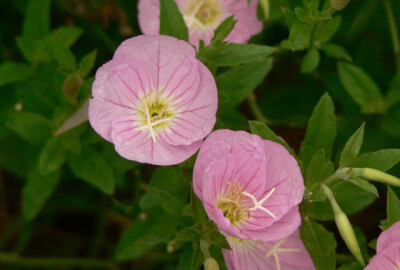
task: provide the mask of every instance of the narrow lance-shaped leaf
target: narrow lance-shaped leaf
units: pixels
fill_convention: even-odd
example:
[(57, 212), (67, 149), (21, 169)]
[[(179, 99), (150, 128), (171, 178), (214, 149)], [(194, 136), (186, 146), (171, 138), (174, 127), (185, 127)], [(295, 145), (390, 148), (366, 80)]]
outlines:
[(54, 172), (59, 169), (66, 159), (66, 151), (59, 137), (53, 137), (47, 142), (43, 148), (39, 158), (39, 167), (42, 174), (46, 174)]
[(160, 34), (172, 36), (183, 40), (188, 41), (188, 29), (186, 25), (182, 15), (178, 7), (176, 2), (173, 0), (160, 0)]
[(347, 166), (351, 164), (356, 158), (357, 157), (359, 152), (362, 145), (364, 132), (364, 124), (362, 124), (362, 125), (350, 138), (347, 142), (341, 154), (340, 163), (340, 168), (342, 168)]
[(303, 164), (303, 169), (306, 170), (310, 159), (314, 154), (314, 153), (320, 149), (324, 149), (326, 157), (330, 158), (332, 151), (332, 147), (334, 140), (336, 136), (336, 128), (334, 111), (334, 107), (331, 99), (328, 94), (324, 94), (315, 108), (309, 120), (306, 133), (305, 138), (302, 144), (300, 153)]
[(340, 79), (343, 85), (346, 90), (356, 103), (361, 106), (361, 112), (366, 114), (383, 113), (385, 112), (385, 106), (384, 101), (379, 88), (375, 83), (362, 69), (358, 67), (344, 62), (338, 63), (338, 70)]
[(358, 157), (351, 163), (350, 167), (361, 168), (370, 168), (379, 170), (384, 172), (388, 170), (397, 164), (400, 160), (400, 149), (383, 149), (378, 151), (363, 154)]
[(332, 270), (336, 269), (336, 263), (335, 254), (336, 242), (333, 234), (325, 229), (323, 226), (315, 222), (308, 217), (303, 218), (303, 223), (300, 228), (300, 232), (301, 238), (305, 246), (312, 258), (315, 266), (317, 270)]
[(237, 21), (237, 20), (234, 19), (234, 15), (227, 17), (214, 31), (214, 36), (211, 41), (211, 43), (217, 41), (222, 41), (227, 37), (234, 27)]
[(27, 80), (33, 75), (34, 69), (30, 66), (23, 64), (8, 62), (0, 64), (0, 87), (9, 84), (13, 83)]
[(31, 0), (28, 4), (23, 25), (23, 36), (34, 39), (38, 39), (42, 38), (49, 33), (50, 27), (50, 0)]

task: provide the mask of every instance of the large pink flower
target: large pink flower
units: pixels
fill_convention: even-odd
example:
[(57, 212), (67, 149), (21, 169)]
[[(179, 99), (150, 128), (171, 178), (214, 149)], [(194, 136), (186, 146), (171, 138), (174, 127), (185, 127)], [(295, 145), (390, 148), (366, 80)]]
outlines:
[(275, 241), (269, 242), (246, 240), (230, 237), (227, 238), (232, 250), (223, 250), (223, 253), (228, 270), (241, 270), (245, 269), (250, 270), (314, 270), (315, 268), (311, 258), (304, 246), (300, 238), (299, 232), (298, 231), (285, 238)]
[[(189, 29), (189, 38), (191, 43), (198, 47), (199, 40), (204, 40), (207, 46), (213, 36), (213, 32), (218, 25), (225, 19), (234, 13), (237, 22), (233, 30), (225, 40), (238, 43), (244, 43), (248, 41), (252, 35), (259, 33), (262, 29), (262, 22), (257, 19), (257, 8), (258, 0), (253, 0), (249, 6), (248, 0), (176, 0), (179, 8)], [(139, 12), (138, 17), (141, 29), (144, 34), (159, 34), (160, 30), (160, 5), (159, 0), (140, 0), (138, 6)]]
[(281, 239), (293, 233), (299, 226), (301, 222), (298, 206), (302, 199), (304, 188), (302, 176), (296, 161), (283, 146), (277, 143), (262, 139), (258, 136), (242, 131), (218, 130), (209, 135), (203, 144), (198, 155), (194, 169), (193, 184), (195, 193), (202, 201), (209, 216), (217, 225), (223, 233), (237, 238), (266, 241), (273, 241)]
[(400, 269), (400, 220), (394, 224), (388, 229), (381, 233), (378, 239), (377, 244), (377, 253), (370, 261), (365, 270), (395, 270)]
[(101, 136), (114, 144), (117, 152), (122, 156), (128, 159), (146, 163), (161, 165), (170, 165), (179, 163), (187, 159), (199, 149), (203, 138), (211, 132), (214, 125), (217, 106), (217, 90), (214, 78), (207, 68), (195, 58), (195, 51), (191, 45), (187, 43), (168, 36), (138, 36), (124, 41), (117, 50), (112, 60), (105, 64), (97, 71), (92, 90), (92, 96), (89, 109), (89, 119), (92, 126)]

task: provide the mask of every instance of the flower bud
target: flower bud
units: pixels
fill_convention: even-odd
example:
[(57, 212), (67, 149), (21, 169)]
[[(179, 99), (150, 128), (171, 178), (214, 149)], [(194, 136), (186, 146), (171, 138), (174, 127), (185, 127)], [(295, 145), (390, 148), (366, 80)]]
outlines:
[(209, 257), (205, 260), (204, 265), (204, 269), (207, 270), (218, 270), (220, 269), (218, 264), (216, 260), (214, 258), (210, 257)]
[(375, 169), (369, 168), (352, 168), (351, 171), (351, 175), (354, 176), (358, 176), (363, 178), (367, 180), (370, 180), (379, 182), (387, 184), (394, 186), (400, 187), (400, 179), (396, 177), (381, 171)]
[(336, 10), (341, 10), (347, 6), (350, 1), (351, 0), (331, 0), (331, 6)]
[(345, 213), (341, 210), (334, 197), (332, 192), (326, 185), (322, 184), (322, 188), (324, 192), (328, 198), (331, 204), (334, 214), (335, 222), (340, 234), (346, 245), (351, 252), (358, 261), (364, 266), (365, 264), (358, 242), (351, 224), (348, 218)]

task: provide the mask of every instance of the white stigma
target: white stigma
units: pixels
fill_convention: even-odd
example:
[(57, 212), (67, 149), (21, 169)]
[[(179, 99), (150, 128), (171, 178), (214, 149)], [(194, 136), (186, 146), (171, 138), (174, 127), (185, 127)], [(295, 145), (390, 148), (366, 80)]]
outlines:
[(278, 252), (301, 252), (301, 249), (291, 248), (280, 248), (280, 246), (284, 244), (287, 240), (287, 238), (286, 238), (277, 242), (269, 251), (265, 256), (266, 259), (268, 259), (272, 254), (274, 257), (277, 268), (277, 270), (281, 270), (280, 264), (280, 260), (278, 254)]
[(258, 209), (262, 210), (275, 219), (277, 219), (276, 218), (275, 214), (263, 206), (263, 203), (272, 195), (275, 190), (275, 187), (268, 192), (266, 196), (259, 201), (251, 194), (246, 192), (244, 192), (242, 193), (252, 199), (254, 206), (251, 208), (247, 210), (251, 211), (254, 211)]

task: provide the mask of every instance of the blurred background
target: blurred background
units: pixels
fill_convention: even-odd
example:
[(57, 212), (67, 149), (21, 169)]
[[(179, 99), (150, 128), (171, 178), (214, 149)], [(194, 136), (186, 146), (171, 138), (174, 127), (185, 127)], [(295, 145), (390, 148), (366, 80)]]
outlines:
[[(137, 18), (137, 0), (0, 0), (0, 234), (0, 269), (178, 269), (196, 269), (196, 258), (191, 255), (192, 246), (187, 245), (172, 254), (167, 252), (168, 245), (179, 229), (191, 224), (190, 216), (178, 215), (189, 201), (191, 174), (194, 157), (181, 165), (159, 168), (126, 160), (117, 155), (112, 145), (97, 135), (86, 121), (80, 124), (79, 110), (89, 98), (95, 70), (110, 59), (118, 45), (125, 39), (140, 34)], [(251, 43), (280, 47), (270, 71), (255, 87), (255, 101), (270, 127), (297, 151), (304, 136), (306, 124), (313, 109), (324, 92), (328, 92), (335, 104), (338, 133), (333, 155), (336, 162), (346, 141), (362, 123), (366, 121), (365, 138), (361, 152), (400, 147), (400, 80), (396, 70), (390, 30), (384, 3), (380, 0), (352, 0), (347, 7), (337, 13), (340, 22), (324, 30), (320, 36), (319, 61), (310, 71), (302, 68), (307, 50), (292, 51), (285, 48), (283, 41), (289, 38), (289, 27), (283, 13), (303, 4), (298, 0), (269, 0), (270, 8), (267, 14), (260, 8), (259, 17), (265, 21), (263, 31), (252, 38)], [(380, 200), (370, 194), (344, 189), (338, 199), (368, 243), (379, 235), (377, 224), (386, 217), (386, 188), (379, 186)], [(386, 100), (386, 111), (367, 112), (351, 96), (339, 77), (337, 65), (341, 60), (359, 67), (374, 83)], [(247, 121), (256, 119), (254, 111), (247, 101), (243, 99), (233, 106), (220, 106), (216, 128), (249, 129)], [(329, 204), (321, 203), (315, 211), (315, 216), (333, 229)], [(398, 24), (400, 16), (400, 0), (390, 0)], [(343, 50), (340, 55), (333, 55), (324, 43), (340, 46)], [(65, 130), (65, 122), (77, 113), (73, 128)], [(212, 251), (221, 263), (221, 251), (216, 248)], [(400, 167), (396, 166), (390, 173), (400, 177)], [(167, 195), (159, 195), (164, 190), (168, 190)], [(339, 242), (339, 253), (344, 245)]]

